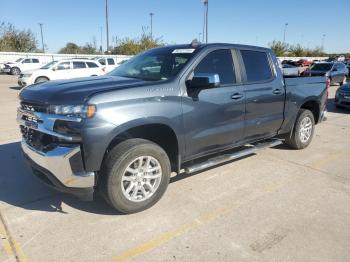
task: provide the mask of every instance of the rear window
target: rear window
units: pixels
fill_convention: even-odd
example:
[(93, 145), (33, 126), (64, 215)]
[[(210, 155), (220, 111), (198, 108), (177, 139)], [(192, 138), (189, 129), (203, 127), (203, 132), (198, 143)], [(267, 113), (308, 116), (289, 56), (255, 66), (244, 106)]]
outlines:
[(247, 82), (251, 82), (264, 81), (268, 80), (272, 78), (272, 74), (271, 69), (267, 55), (265, 52), (256, 51), (248, 50), (241, 50), (241, 53), (245, 67), (246, 72), (247, 76)]
[(92, 62), (87, 62), (87, 66), (90, 68), (95, 68), (99, 67), (96, 63)]
[(86, 68), (86, 66), (85, 62), (83, 62), (73, 61), (73, 69), (77, 69)]
[(105, 60), (104, 58), (100, 59), (97, 61), (102, 65), (106, 65)]
[(110, 58), (107, 59), (108, 65), (115, 65), (114, 59)]

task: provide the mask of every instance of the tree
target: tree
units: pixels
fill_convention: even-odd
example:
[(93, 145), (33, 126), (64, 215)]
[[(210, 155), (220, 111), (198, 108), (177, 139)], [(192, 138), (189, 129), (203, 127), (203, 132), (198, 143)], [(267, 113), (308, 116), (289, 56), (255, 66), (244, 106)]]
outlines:
[(277, 56), (286, 56), (289, 49), (289, 45), (280, 41), (276, 41), (274, 40), (273, 42), (269, 43), (269, 45), (272, 50), (276, 55)]
[(125, 38), (119, 41), (119, 42), (115, 48), (111, 50), (112, 55), (113, 54), (130, 55), (134, 55), (149, 49), (152, 48), (158, 47), (164, 45), (161, 39), (159, 38), (153, 38), (149, 35), (143, 32), (141, 38), (137, 39)]
[(291, 56), (300, 57), (306, 56), (306, 50), (299, 44), (295, 45), (291, 45), (289, 48), (289, 54), (287, 55)]
[(61, 48), (58, 53), (63, 54), (96, 54), (96, 48), (91, 43), (87, 43), (83, 46), (80, 46), (72, 42), (68, 42), (65, 47)]
[(19, 30), (15, 28), (13, 24), (9, 23), (1, 22), (0, 25), (0, 51), (17, 52), (35, 52), (39, 51), (38, 48), (37, 41), (34, 35), (31, 30)]

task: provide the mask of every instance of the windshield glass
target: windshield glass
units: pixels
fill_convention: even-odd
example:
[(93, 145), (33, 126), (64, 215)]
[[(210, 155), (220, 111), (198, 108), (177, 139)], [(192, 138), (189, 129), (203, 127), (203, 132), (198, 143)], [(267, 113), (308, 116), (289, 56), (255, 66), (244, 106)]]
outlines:
[(186, 64), (194, 55), (196, 51), (195, 49), (187, 49), (165, 48), (161, 48), (157, 49), (152, 49), (134, 57), (118, 67), (109, 73), (109, 75), (116, 76), (131, 78), (135, 78), (139, 79), (152, 81), (165, 80), (169, 79), (175, 76)]
[(53, 65), (57, 63), (57, 61), (53, 61), (49, 63), (40, 68), (41, 69), (48, 69)]
[(22, 58), (17, 59), (15, 62), (19, 62), (24, 59)]
[(331, 70), (332, 66), (332, 64), (328, 63), (317, 63), (310, 67), (311, 70), (320, 71), (327, 71)]

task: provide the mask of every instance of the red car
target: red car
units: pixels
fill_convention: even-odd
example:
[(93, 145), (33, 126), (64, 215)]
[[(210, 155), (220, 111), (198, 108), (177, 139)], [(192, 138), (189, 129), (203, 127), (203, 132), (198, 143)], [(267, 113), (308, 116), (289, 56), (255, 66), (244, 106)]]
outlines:
[(299, 66), (304, 66), (302, 67), (309, 66), (314, 63), (312, 62), (314, 61), (310, 61), (305, 59), (301, 59), (299, 60), (295, 63)]

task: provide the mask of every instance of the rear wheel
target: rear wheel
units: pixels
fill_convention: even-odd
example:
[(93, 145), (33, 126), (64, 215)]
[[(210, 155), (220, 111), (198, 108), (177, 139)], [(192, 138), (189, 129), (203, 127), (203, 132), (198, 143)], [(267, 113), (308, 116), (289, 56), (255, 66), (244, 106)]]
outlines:
[(301, 109), (296, 120), (291, 136), (285, 140), (285, 143), (294, 149), (302, 149), (307, 147), (311, 142), (314, 134), (314, 130), (315, 122), (314, 117), (311, 111), (306, 109)]
[(41, 83), (49, 81), (50, 80), (46, 77), (38, 77), (37, 79), (36, 77), (35, 83)]
[(112, 149), (105, 159), (102, 174), (102, 192), (107, 200), (114, 208), (123, 213), (132, 213), (144, 210), (154, 205), (162, 196), (166, 190), (170, 179), (171, 172), (169, 159), (165, 151), (158, 145), (150, 141), (142, 139), (129, 139), (119, 144)]
[(9, 72), (13, 75), (18, 75), (22, 72), (21, 71), (18, 67), (13, 67), (12, 69), (11, 67), (11, 72)]

